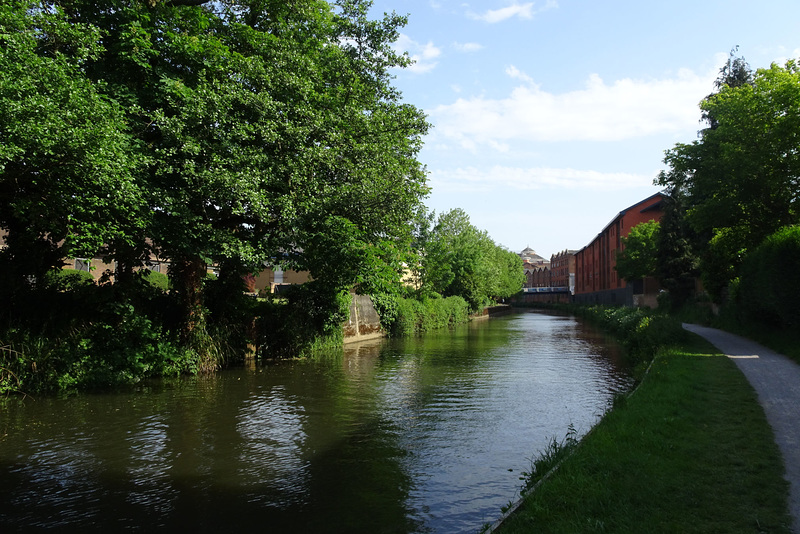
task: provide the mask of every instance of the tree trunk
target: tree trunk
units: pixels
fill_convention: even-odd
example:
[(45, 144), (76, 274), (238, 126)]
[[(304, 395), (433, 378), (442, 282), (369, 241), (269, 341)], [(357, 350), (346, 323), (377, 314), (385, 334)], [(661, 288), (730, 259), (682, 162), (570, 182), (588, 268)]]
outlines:
[(197, 333), (197, 329), (204, 326), (204, 315), (202, 285), (206, 272), (206, 263), (200, 258), (193, 258), (183, 258), (173, 261), (170, 270), (173, 286), (177, 294), (181, 312), (181, 340), (184, 345), (192, 345)]

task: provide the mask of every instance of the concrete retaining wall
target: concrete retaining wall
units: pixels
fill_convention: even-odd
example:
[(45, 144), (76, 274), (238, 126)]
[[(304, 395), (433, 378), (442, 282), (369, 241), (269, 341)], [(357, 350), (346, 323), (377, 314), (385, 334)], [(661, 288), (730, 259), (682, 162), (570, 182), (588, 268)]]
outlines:
[(379, 338), (385, 336), (380, 324), (380, 317), (375, 309), (370, 297), (367, 295), (361, 295), (351, 294), (351, 298), (349, 319), (343, 325), (344, 343), (349, 343)]

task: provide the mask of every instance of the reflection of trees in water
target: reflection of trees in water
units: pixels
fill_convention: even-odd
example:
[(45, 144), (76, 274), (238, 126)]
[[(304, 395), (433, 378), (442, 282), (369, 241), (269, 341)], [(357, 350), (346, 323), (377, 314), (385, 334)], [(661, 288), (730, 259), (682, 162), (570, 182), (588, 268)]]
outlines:
[[(359, 343), (317, 360), (278, 362), (249, 369), (227, 371), (211, 377), (151, 383), (132, 393), (84, 396), (8, 404), (0, 445), (0, 522), (13, 530), (36, 525), (118, 530), (127, 526), (201, 532), (269, 529), (277, 531), (348, 532), (448, 530), (448, 516), (477, 512), (476, 528), (513, 496), (519, 474), (492, 465), (499, 452), (524, 464), (536, 450), (535, 440), (562, 435), (578, 409), (565, 403), (598, 403), (593, 391), (610, 389), (608, 383), (586, 388), (585, 399), (547, 401), (572, 390), (577, 375), (601, 382), (614, 372), (603, 334), (568, 317), (522, 314), (468, 325), (422, 337)], [(484, 497), (494, 492), (509, 491), (496, 505)], [(490, 481), (485, 471), (506, 476)], [(568, 365), (561, 368), (547, 368), (560, 360)], [(542, 412), (553, 421), (539, 420)]]

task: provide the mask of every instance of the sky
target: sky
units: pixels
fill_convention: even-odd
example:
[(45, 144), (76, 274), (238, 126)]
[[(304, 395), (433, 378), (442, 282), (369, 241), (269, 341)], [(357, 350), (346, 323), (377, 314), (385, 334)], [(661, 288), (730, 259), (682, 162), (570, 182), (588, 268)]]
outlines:
[(734, 46), (754, 70), (800, 57), (800, 3), (796, 0), (674, 0), (655, 2), (636, 0), (494, 0), (464, 2), (460, 0), (375, 0), (369, 15), (375, 20), (392, 11), (410, 17), (395, 46), (416, 60), (412, 67), (393, 71), (404, 101), (424, 110), (432, 127), (418, 158), (426, 167), (432, 191), (425, 204), (438, 214), (456, 208), (464, 209), (475, 227), (487, 231), (495, 242), (517, 253), (528, 246), (546, 258), (562, 250), (584, 248), (620, 211), (661, 190), (653, 183), (663, 165), (664, 152), (678, 143), (692, 143), (701, 128), (699, 102), (714, 90), (713, 83)]

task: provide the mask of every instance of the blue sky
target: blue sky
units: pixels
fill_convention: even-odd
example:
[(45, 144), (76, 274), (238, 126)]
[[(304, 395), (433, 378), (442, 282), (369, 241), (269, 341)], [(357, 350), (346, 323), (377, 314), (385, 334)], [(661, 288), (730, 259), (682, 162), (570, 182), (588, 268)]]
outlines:
[(404, 100), (424, 110), (433, 126), (419, 158), (427, 167), (432, 193), (425, 203), (438, 213), (454, 208), (464, 208), (474, 226), (486, 230), (497, 243), (517, 252), (529, 245), (545, 258), (564, 249), (579, 249), (588, 244), (619, 211), (660, 190), (652, 182), (662, 168), (663, 152), (678, 142), (692, 142), (701, 126), (698, 102), (713, 90), (713, 82), (734, 46), (754, 69), (800, 57), (800, 1), (678, 0), (651, 2), (624, 0), (494, 0), (466, 2), (458, 0), (374, 0), (372, 19), (393, 11), (410, 17), (396, 46), (417, 60), (412, 68), (396, 71), (395, 85), (403, 92)]

